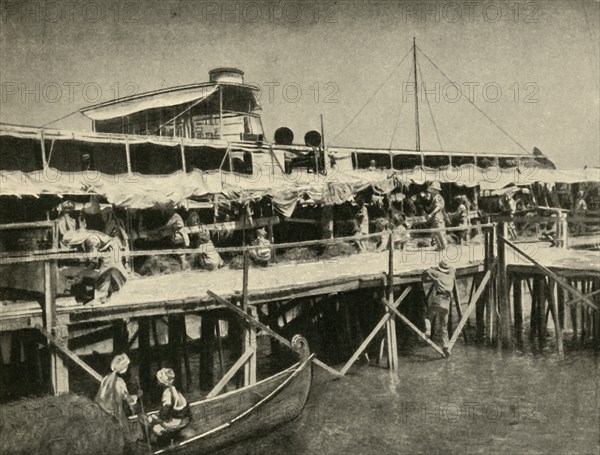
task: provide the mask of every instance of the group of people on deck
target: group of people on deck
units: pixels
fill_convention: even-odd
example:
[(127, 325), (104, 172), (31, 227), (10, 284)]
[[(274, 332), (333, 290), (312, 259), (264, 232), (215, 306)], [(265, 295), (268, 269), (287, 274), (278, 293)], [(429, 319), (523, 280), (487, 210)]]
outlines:
[(125, 405), (130, 409), (131, 415), (140, 414), (140, 422), (145, 438), (139, 439), (141, 443), (152, 442), (156, 443), (169, 436), (173, 436), (191, 423), (191, 413), (187, 399), (174, 387), (175, 375), (171, 368), (163, 368), (156, 373), (157, 382), (163, 388), (160, 407), (157, 413), (146, 415), (138, 411), (138, 402), (144, 394), (139, 389), (136, 395), (129, 394), (124, 376), (128, 371), (130, 360), (126, 354), (121, 354), (114, 357), (111, 363), (111, 372), (102, 379), (95, 400), (102, 409), (116, 419), (123, 429), (124, 433), (128, 439), (132, 438), (128, 420), (125, 410)]
[[(402, 245), (408, 238), (408, 224), (406, 220), (422, 218), (425, 223), (415, 222), (419, 224), (424, 224), (426, 228), (432, 229), (431, 234), (438, 250), (444, 250), (448, 244), (448, 233), (444, 230), (448, 227), (455, 227), (464, 228), (455, 230), (451, 235), (455, 237), (457, 242), (463, 244), (469, 242), (470, 230), (470, 219), (469, 212), (472, 204), (466, 195), (456, 195), (453, 199), (453, 211), (447, 211), (445, 201), (441, 194), (441, 187), (438, 182), (434, 182), (424, 191), (414, 193), (407, 197), (400, 193), (400, 198), (396, 195), (396, 201), (392, 200), (389, 211), (383, 210), (385, 220), (381, 223), (373, 222), (376, 226), (374, 233), (383, 230), (390, 230), (394, 232), (394, 243)], [(369, 212), (363, 198), (359, 196), (356, 200), (357, 208), (355, 214), (355, 236), (363, 236), (370, 233), (369, 227), (370, 223)], [(356, 240), (357, 245), (360, 251), (366, 251), (365, 242), (361, 240)], [(380, 229), (379, 224), (383, 225)]]

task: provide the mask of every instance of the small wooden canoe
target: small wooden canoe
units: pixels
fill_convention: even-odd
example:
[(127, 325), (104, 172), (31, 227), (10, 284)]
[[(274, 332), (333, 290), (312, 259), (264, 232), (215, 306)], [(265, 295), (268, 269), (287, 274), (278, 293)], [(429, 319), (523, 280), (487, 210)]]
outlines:
[[(306, 348), (300, 361), (287, 369), (254, 384), (212, 398), (190, 403), (192, 421), (189, 426), (182, 431), (180, 437), (166, 447), (152, 447), (151, 452), (156, 454), (185, 453), (203, 454), (212, 452), (228, 445), (272, 431), (276, 427), (292, 420), (300, 415), (308, 398), (312, 379), (312, 357)], [(132, 432), (139, 438), (143, 440), (142, 428), (136, 418), (130, 421)], [(135, 451), (139, 453), (150, 453), (150, 449), (139, 444)], [(296, 335), (295, 339), (305, 346), (307, 341)]]

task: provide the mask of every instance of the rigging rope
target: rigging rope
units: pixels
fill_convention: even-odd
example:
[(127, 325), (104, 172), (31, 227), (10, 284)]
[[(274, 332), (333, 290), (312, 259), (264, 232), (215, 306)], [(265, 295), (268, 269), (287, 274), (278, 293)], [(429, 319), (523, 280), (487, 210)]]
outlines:
[[(424, 90), (426, 103), (427, 103), (432, 121), (436, 135), (440, 148), (440, 149), (443, 153), (443, 147), (440, 138), (430, 103), (428, 100), (427, 90)], [(416, 61), (422, 85), (424, 83), (424, 79), (422, 74), (420, 62)], [(417, 96), (416, 93), (415, 96)]]
[(387, 78), (383, 81), (371, 96), (359, 110), (352, 118), (334, 137), (330, 142), (331, 145), (346, 129), (360, 114), (364, 109), (372, 100), (377, 94), (381, 89), (389, 80), (395, 72), (405, 60), (412, 50), (411, 46), (396, 66), (390, 73)]
[[(510, 139), (524, 151), (528, 154), (532, 154), (521, 144), (492, 119), (482, 110), (467, 97), (463, 94), (462, 90), (458, 89), (459, 93), (463, 97), (485, 117), (504, 134)], [(417, 45), (417, 48), (422, 55), (452, 84), (455, 86), (459, 85), (455, 83), (429, 58)]]
[[(397, 120), (396, 121), (391, 139), (389, 148), (390, 152), (391, 152), (398, 126), (400, 122), (400, 115), (402, 111), (402, 109), (405, 104), (406, 103), (401, 102), (400, 105), (398, 112)], [(408, 79), (407, 83), (410, 83), (413, 72), (411, 68), (413, 67), (409, 68), (409, 73), (407, 79)], [(401, 95), (402, 97), (402, 93), (401, 91)]]
[(40, 126), (39, 128), (43, 128), (47, 126), (57, 122), (66, 118), (72, 115), (77, 113), (81, 113), (81, 110), (77, 110), (63, 116), (49, 122), (45, 124)]

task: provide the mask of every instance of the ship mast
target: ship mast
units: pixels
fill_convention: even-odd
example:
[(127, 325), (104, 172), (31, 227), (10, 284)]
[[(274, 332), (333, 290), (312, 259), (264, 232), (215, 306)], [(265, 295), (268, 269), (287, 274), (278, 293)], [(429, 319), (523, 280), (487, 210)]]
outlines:
[(414, 81), (415, 103), (415, 121), (416, 143), (416, 151), (419, 152), (420, 150), (420, 136), (419, 121), (418, 98), (418, 92), (417, 69), (416, 42), (415, 37), (413, 37), (413, 49), (414, 71)]

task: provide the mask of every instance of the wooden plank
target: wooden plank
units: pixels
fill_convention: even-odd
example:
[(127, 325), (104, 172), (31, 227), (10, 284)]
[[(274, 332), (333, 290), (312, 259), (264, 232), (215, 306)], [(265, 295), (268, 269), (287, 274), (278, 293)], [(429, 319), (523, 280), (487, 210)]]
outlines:
[[(397, 370), (398, 366), (398, 352), (397, 345), (396, 326), (394, 318), (390, 318), (386, 324), (388, 345), (388, 361), (390, 369), (393, 371)], [(393, 306), (394, 300), (393, 278), (394, 276), (394, 245), (391, 232), (388, 241), (388, 265), (387, 288), (387, 303)]]
[(582, 292), (570, 285), (558, 275), (546, 267), (541, 264), (504, 237), (498, 236), (502, 241), (528, 260), (537, 268), (553, 279), (557, 284), (566, 289), (572, 294), (582, 299), (584, 305), (595, 310), (599, 308), (595, 303), (585, 296)]
[[(460, 305), (460, 301), (458, 293), (456, 278), (454, 281), (454, 285), (452, 293), (459, 320), (462, 319), (463, 315), (462, 310)], [(468, 341), (466, 332), (463, 331), (463, 336), (465, 343)]]
[(386, 301), (381, 300), (382, 305), (383, 304), (406, 324), (422, 339), (443, 357), (446, 357), (442, 349), (435, 343), (424, 333), (417, 327), (405, 316), (396, 309), (397, 308), (389, 306)]
[(488, 270), (485, 274), (478, 288), (475, 293), (472, 297), (466, 310), (461, 320), (455, 330), (449, 342), (448, 351), (452, 352), (451, 351), (458, 338), (458, 337), (471, 313), (484, 290), (491, 276), (491, 272)]
[(242, 366), (246, 364), (249, 358), (255, 354), (255, 349), (252, 347), (248, 347), (242, 355), (236, 362), (227, 372), (209, 393), (206, 397), (208, 399), (217, 396), (239, 370)]
[[(268, 327), (256, 320), (228, 301), (222, 298), (208, 289), (207, 294), (217, 301), (231, 310), (240, 317), (256, 328), (264, 332), (278, 341), (285, 346), (292, 350), (293, 348), (291, 342)], [(313, 357), (313, 363), (314, 363), (322, 368), (338, 377), (342, 376), (339, 372), (325, 364), (321, 361)]]
[(562, 328), (559, 321), (558, 311), (558, 307), (554, 292), (556, 287), (551, 278), (548, 278), (547, 282), (548, 298), (549, 307), (552, 315), (555, 328), (555, 335), (558, 353), (560, 358), (564, 357), (563, 343), (562, 334)]
[(38, 329), (48, 340), (57, 350), (70, 360), (80, 367), (94, 379), (98, 382), (102, 382), (102, 375), (101, 375), (93, 369), (78, 356), (73, 352), (67, 348), (64, 344), (51, 334), (47, 330), (40, 326), (39, 325)]
[(52, 228), (56, 221), (39, 221), (35, 222), (26, 222), (16, 223), (0, 224), (0, 230), (8, 230), (29, 229), (33, 229)]
[[(497, 249), (498, 264), (497, 273), (497, 303), (500, 321), (500, 324), (498, 333), (500, 338), (499, 342), (503, 348), (512, 348), (512, 343), (511, 322), (510, 293), (507, 270), (506, 251), (506, 246), (501, 242), (497, 242)], [(499, 233), (499, 237), (504, 237), (508, 236), (508, 226), (506, 222), (501, 222), (498, 227)]]
[[(367, 347), (379, 331), (393, 315), (390, 313), (386, 313), (377, 324), (371, 332), (365, 339), (356, 351), (340, 371), (341, 374), (344, 375), (356, 361), (358, 358)], [(409, 293), (412, 288), (413, 287), (409, 286), (403, 292), (393, 305), (389, 305), (386, 301), (384, 304), (390, 308), (396, 309), (404, 299)]]
[(68, 342), (70, 349), (74, 350), (100, 342), (111, 338), (114, 333), (114, 329), (113, 325), (108, 325), (110, 326), (99, 327), (88, 333), (74, 337), (71, 337)]

